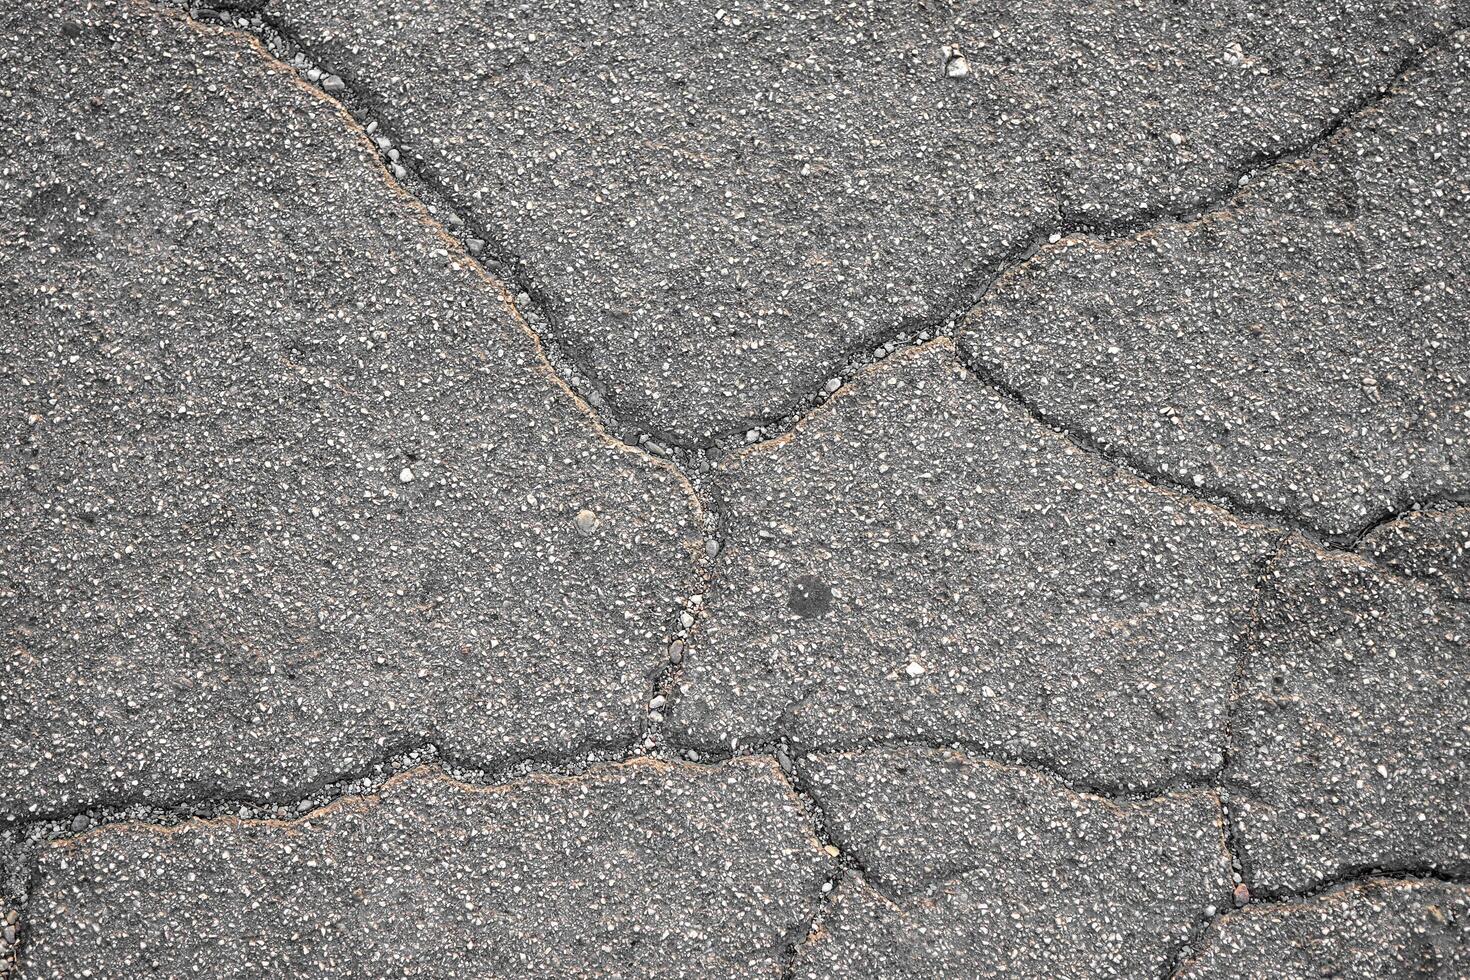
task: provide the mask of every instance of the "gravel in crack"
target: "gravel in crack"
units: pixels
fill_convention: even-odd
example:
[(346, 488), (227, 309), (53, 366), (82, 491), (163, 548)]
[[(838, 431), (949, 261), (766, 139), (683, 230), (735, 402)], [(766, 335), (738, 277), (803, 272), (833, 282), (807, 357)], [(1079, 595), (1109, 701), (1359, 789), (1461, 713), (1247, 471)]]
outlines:
[(1129, 802), (1076, 794), (1044, 774), (931, 750), (891, 749), (820, 757), (800, 767), (831, 833), (864, 866), (866, 882), (846, 881), (822, 917), (821, 930), (798, 953), (794, 978), (1099, 977), (1154, 977), (1208, 916), (1228, 901), (1232, 878), (1215, 793), (1200, 790)]
[(1470, 506), (1451, 509), (1417, 511), (1382, 525), (1365, 536), (1356, 549), (1361, 554), (1401, 574), (1420, 579), (1440, 590), (1444, 597), (1470, 603)]
[(1236, 840), (1242, 845), (1251, 889), (1269, 894), (1300, 891), (1366, 867), (1470, 873), (1470, 608), (1440, 600), (1432, 589), (1383, 572), (1349, 554), (1320, 552), (1300, 538), (1293, 538), (1266, 577), (1258, 629), (1246, 656), (1244, 680), (1232, 726), (1234, 743), (1224, 781), (1230, 787)]
[(1317, 529), (1342, 537), (1414, 501), (1470, 493), (1470, 288), (1470, 255), (1462, 245), (1470, 230), (1470, 106), (1464, 96), (1470, 49), (1465, 33), (1406, 77), (1395, 93), (1298, 164), (1274, 170), (1220, 211), (1188, 224), (1169, 224), (1119, 241), (1070, 240), (1048, 249), (1003, 279), (965, 322), (962, 347), (1051, 419), (1178, 481), (1226, 494), (1250, 506), (1293, 514)]
[(738, 761), (710, 769), (640, 760), (596, 769), (578, 778), (533, 778), (502, 786), (475, 788), (423, 770), (395, 778), (378, 796), (346, 799), (292, 823), (221, 820), (164, 830), (140, 825), (112, 825), (46, 848), (30, 905), (24, 979), (161, 976), (316, 977), (770, 977), (790, 937), (803, 930), (831, 865), (804, 823), (799, 803), (770, 761)]
[[(981, 754), (1041, 761), (1080, 782), (1134, 788), (1219, 768), (1227, 697), (1253, 601), (1254, 584), (1275, 533), (1120, 471), (1037, 422), (958, 366), (950, 343), (936, 342), (873, 367), (791, 434), (736, 454), (721, 470), (725, 544), (701, 639), (688, 653), (669, 726), (676, 741), (713, 753), (788, 737), (800, 747), (845, 747), (896, 739), (974, 745)], [(830, 609), (820, 616), (805, 616), (789, 599), (810, 578), (831, 589)]]
[(1229, 913), (1211, 928), (1201, 951), (1178, 971), (1177, 980), (1319, 980), (1325, 976), (1345, 980), (1379, 980), (1390, 977), (1456, 978), (1470, 976), (1470, 887), (1433, 881), (1396, 881), (1377, 879), (1342, 887), (1309, 899), (1260, 905)]
[(11, 93), (0, 127), (0, 264), (7, 321), (0, 333), (0, 394), (11, 436), (0, 450), (0, 634), (0, 821), (118, 801), (296, 794), (407, 746), (433, 741), (448, 755), (488, 767), (524, 757), (570, 754), (632, 740), (682, 596), (700, 589), (689, 551), (701, 543), (692, 496), (674, 471), (599, 435), (591, 419), (554, 380), (493, 282), (469, 264), (383, 176), (367, 145), (331, 106), (234, 36), (130, 5), (100, 13), (77, 1), (8, 12), (0, 86)]
[(1457, 8), (1453, 2), (1288, 2), (1264, 11), (1221, 0), (1202, 3), (1011, 4), (723, 3), (478, 5), (472, 18), (452, 0), (272, 0), (264, 6), (324, 64), (376, 97), (415, 157), (499, 238), (550, 300), (558, 337), (601, 383), (622, 416), (685, 440), (738, 431), (791, 409), (848, 357), (900, 323), (943, 320), (983, 276), (1057, 225), (1059, 207), (1071, 221), (1112, 222), (1197, 205), (1263, 156), (1302, 146), (1393, 74), (1402, 57)]

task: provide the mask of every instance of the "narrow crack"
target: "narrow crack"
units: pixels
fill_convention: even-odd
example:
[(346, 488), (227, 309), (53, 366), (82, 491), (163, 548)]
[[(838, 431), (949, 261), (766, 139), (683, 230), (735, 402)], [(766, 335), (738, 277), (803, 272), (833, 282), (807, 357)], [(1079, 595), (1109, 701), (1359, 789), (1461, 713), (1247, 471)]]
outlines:
[[(785, 407), (704, 440), (685, 442), (615, 414), (591, 365), (568, 350), (555, 335), (559, 304), (535, 284), (523, 258), (515, 256), (431, 170), (426, 160), (389, 132), (391, 111), (388, 102), (346, 70), (322, 65), (287, 24), (265, 11), (259, 0), (228, 0), (213, 7), (193, 5), (193, 15), (247, 31), (259, 39), (271, 55), (318, 86), (335, 79), (327, 93), (371, 131), (391, 173), (436, 216), (442, 213), (450, 232), (494, 273), (516, 287), (516, 303), (531, 326), (545, 330), (547, 358), (560, 377), (606, 420), (606, 429), (616, 437), (673, 461), (690, 478), (709, 471), (704, 449), (725, 453), (785, 434), (866, 368), (902, 349), (954, 334), (965, 317), (1006, 277), (1048, 246), (1079, 235), (1107, 241), (1135, 236), (1168, 223), (1186, 223), (1229, 207), (1255, 175), (1309, 156), (1396, 93), (1405, 78), (1467, 26), (1456, 23), (1409, 47), (1386, 79), (1364, 90), (1311, 135), (1271, 151), (1258, 151), (1214, 190), (1200, 194), (1187, 206), (1149, 208), (1126, 220), (1104, 222), (1065, 213), (1060, 185), (1053, 192), (1057, 204), (1055, 221), (1038, 226), (1003, 259), (963, 276), (941, 313), (876, 332), (832, 360), (839, 365), (816, 393), (795, 398)], [(1130, 471), (1195, 497), (1223, 504), (1238, 514), (1282, 521), (1317, 540), (1341, 546), (1387, 518), (1377, 515), (1355, 534), (1328, 535), (1288, 511), (1242, 502), (1218, 488), (1196, 488), (1118, 452), (1108, 451), (1084, 432), (1067, 427), (983, 365), (969, 363), (973, 372), (1044, 424)]]
[[(797, 398), (765, 419), (752, 419), (741, 429), (716, 436), (714, 442), (728, 451), (783, 435), (865, 369), (903, 348), (915, 346), (935, 337), (954, 335), (963, 321), (1000, 282), (1047, 248), (1077, 237), (1108, 241), (1137, 236), (1169, 224), (1187, 224), (1231, 207), (1255, 175), (1309, 157), (1368, 112), (1395, 94), (1404, 79), (1468, 25), (1455, 23), (1445, 30), (1436, 30), (1401, 56), (1388, 78), (1359, 95), (1311, 135), (1273, 151), (1258, 151), (1237, 171), (1220, 181), (1216, 189), (1201, 194), (1187, 206), (1149, 208), (1128, 219), (1105, 222), (1065, 214), (1060, 185), (1053, 193), (1057, 202), (1056, 221), (1038, 226), (1006, 256), (963, 277), (940, 314), (879, 331), (852, 346), (848, 355), (833, 358), (839, 365), (820, 391)], [(1050, 420), (1047, 426), (1066, 432), (1065, 428)], [(1132, 470), (1144, 471), (1135, 461), (1127, 463)], [(990, 377), (993, 372), (973, 368), (980, 375)], [(1090, 441), (1083, 435), (1069, 432), (1081, 441)], [(1011, 391), (1014, 400), (1026, 402)]]
[[(428, 209), (477, 261), (516, 290), (514, 301), (525, 322), (539, 335), (552, 371), (598, 415), (609, 435), (671, 461), (700, 493), (706, 488), (710, 462), (706, 449), (726, 456), (744, 446), (782, 436), (864, 370), (902, 349), (954, 334), (965, 317), (1005, 278), (1048, 246), (1079, 235), (1108, 241), (1134, 236), (1169, 223), (1186, 223), (1230, 206), (1253, 175), (1307, 157), (1394, 94), (1403, 80), (1466, 26), (1458, 23), (1409, 48), (1387, 79), (1354, 98), (1313, 135), (1274, 151), (1256, 153), (1241, 169), (1184, 208), (1156, 207), (1125, 221), (1101, 222), (1066, 215), (1059, 202), (1055, 221), (1038, 227), (1002, 260), (964, 276), (942, 313), (922, 320), (907, 321), (856, 344), (818, 392), (794, 399), (787, 407), (706, 440), (687, 443), (615, 414), (591, 364), (573, 354), (557, 337), (558, 303), (535, 283), (524, 260), (516, 256), (430, 169), (428, 162), (392, 131), (389, 103), (346, 70), (321, 64), (289, 26), (248, 0), (214, 6), (191, 6), (191, 16), (247, 32), (258, 39), (271, 56), (316, 86), (366, 128), (393, 178)], [(1327, 547), (1348, 547), (1368, 531), (1411, 506), (1408, 500), (1370, 519), (1356, 533), (1330, 534), (1283, 509), (1249, 503), (1217, 487), (1196, 487), (1102, 444), (1099, 440), (1049, 414), (1017, 388), (1002, 381), (993, 369), (960, 355), (967, 368), (1041, 424), (1069, 438), (1075, 444), (1155, 484), (1226, 508), (1237, 515), (1283, 523)], [(714, 529), (707, 529), (712, 548), (720, 547)]]
[[(711, 463), (700, 449), (657, 439), (631, 421), (617, 416), (590, 366), (557, 341), (557, 303), (536, 285), (525, 265), (476, 216), (474, 207), (459, 199), (412, 148), (412, 143), (395, 130), (387, 103), (345, 69), (322, 64), (287, 26), (264, 11), (261, 4), (242, 0), (206, 6), (184, 0), (155, 0), (187, 15), (195, 25), (212, 24), (253, 39), (262, 53), (307, 83), (359, 125), (391, 182), (420, 204), (443, 234), (460, 245), (470, 260), (481, 267), (489, 277), (508, 286), (507, 300), (536, 341), (541, 355), (553, 376), (582, 403), (608, 437), (672, 464), (701, 500)], [(716, 517), (706, 514), (706, 549), (715, 549)]]
[(1432, 867), (1408, 866), (1397, 868), (1378, 868), (1362, 866), (1325, 879), (1307, 889), (1254, 896), (1244, 908), (1221, 908), (1198, 933), (1191, 945), (1181, 950), (1172, 969), (1166, 975), (1166, 980), (1178, 977), (1198, 960), (1211, 945), (1215, 937), (1232, 917), (1249, 908), (1302, 905), (1316, 898), (1344, 890), (1381, 882), (1403, 881), (1408, 882), (1434, 882), (1470, 887), (1470, 873), (1449, 873)]
[[(847, 873), (864, 881), (878, 894), (890, 901), (893, 900), (876, 886), (866, 867), (853, 848), (849, 847), (833, 830), (833, 822), (830, 815), (813, 790), (809, 781), (799, 767), (791, 764), (787, 758), (778, 755), (776, 759), (778, 767), (794, 795), (801, 801), (809, 824), (814, 834), (829, 856)], [(823, 895), (831, 891), (842, 875), (837, 874), (830, 877), (824, 887)]]
[(789, 942), (784, 950), (778, 974), (779, 980), (796, 980), (797, 962), (802, 949), (816, 937), (825, 913), (830, 910), (838, 888), (846, 878), (850, 887), (865, 887), (878, 894), (875, 888), (858, 873), (849, 869), (829, 876), (823, 885), (821, 894), (793, 942)]
[(1160, 973), (1162, 980), (1169, 980), (1200, 947), (1214, 922), (1234, 904), (1242, 903), (1249, 900), (1248, 888), (1242, 893), (1243, 884), (1236, 847), (1234, 827), (1223, 787), (1216, 795), (1220, 819), (1221, 845), (1234, 884), (1229, 894), (1219, 896), (1220, 902), (1207, 905), (1186, 938), (1176, 945), (1164, 962)]
[(1231, 807), (1230, 791), (1235, 788), (1225, 786), (1235, 759), (1237, 739), (1235, 729), (1240, 701), (1248, 679), (1250, 655), (1258, 640), (1271, 574), (1279, 561), (1292, 534), (1286, 533), (1278, 538), (1271, 552), (1262, 559), (1254, 588), (1251, 614), (1237, 656), (1226, 708), (1226, 715), (1223, 727), (1220, 770), (1222, 822), (1225, 829), (1227, 848), (1231, 858), (1232, 870), (1237, 889), (1244, 888), (1243, 897), (1248, 900), (1252, 893), (1248, 859), (1243, 843), (1236, 833)]
[(1470, 494), (1448, 494), (1441, 497), (1410, 502), (1405, 508), (1394, 512), (1385, 513), (1376, 520), (1363, 525), (1356, 533), (1347, 549), (1355, 551), (1361, 547), (1372, 534), (1394, 523), (1410, 519), (1413, 515), (1433, 511), (1440, 508), (1451, 509), (1470, 506)]
[[(490, 274), (510, 286), (518, 313), (544, 341), (554, 324), (554, 301), (534, 282), (523, 261), (510, 254), (499, 237), (482, 224), (471, 205), (457, 198), (449, 187), (435, 175), (407, 137), (396, 129), (388, 103), (344, 67), (327, 65), (308, 48), (291, 28), (263, 9), (260, 3), (224, 3), (212, 5), (185, 4), (186, 13), (199, 23), (212, 23), (245, 33), (258, 40), (266, 53), (335, 102), (365, 129), (391, 178), (422, 205)], [(588, 366), (556, 343), (544, 343), (546, 358), (557, 375), (595, 411), (611, 436), (631, 445), (639, 445), (668, 459), (674, 455), (670, 447), (641, 438), (637, 426), (616, 416)]]
[[(817, 394), (799, 399), (772, 421), (721, 434), (708, 444), (685, 445), (616, 416), (591, 367), (555, 342), (556, 302), (537, 287), (523, 261), (513, 255), (392, 131), (383, 101), (341, 71), (333, 72), (313, 59), (288, 28), (243, 1), (223, 10), (193, 7), (193, 16), (249, 32), (278, 60), (312, 82), (365, 127), (389, 173), (479, 264), (513, 287), (515, 307), (534, 333), (551, 341), (542, 345), (550, 370), (588, 405), (609, 435), (667, 460), (684, 475), (701, 499), (710, 493), (711, 447), (728, 451), (788, 432), (866, 369), (902, 349), (954, 334), (964, 317), (1006, 277), (1049, 245), (1067, 237), (1124, 238), (1168, 222), (1186, 222), (1229, 204), (1254, 174), (1307, 156), (1390, 96), (1405, 77), (1464, 26), (1458, 25), (1413, 48), (1399, 63), (1392, 79), (1358, 98), (1303, 143), (1254, 158), (1229, 183), (1185, 213), (1155, 211), (1125, 221), (1099, 224), (1058, 212), (1057, 224), (1040, 227), (1002, 262), (964, 277), (944, 313), (924, 321), (903, 324), (859, 345)], [(534, 756), (491, 770), (455, 762), (430, 741), (392, 749), (355, 776), (340, 776), (286, 800), (227, 795), (194, 800), (105, 804), (37, 816), (0, 831), (0, 846), (12, 853), (31, 852), (19, 906), (34, 892), (40, 869), (33, 855), (39, 844), (125, 821), (165, 825), (214, 816), (294, 818), (326, 804), (318, 800), (368, 795), (397, 773), (433, 762), (453, 778), (476, 785), (501, 785), (540, 773), (568, 773), (654, 751), (662, 742), (660, 711), (677, 686), (685, 653), (706, 613), (697, 603), (683, 614), (666, 662), (654, 673), (647, 719), (637, 739), (630, 745), (595, 739), (566, 752)], [(1156, 486), (1270, 523), (1283, 533), (1258, 582), (1259, 591), (1287, 536), (1294, 531), (1330, 550), (1353, 550), (1374, 530), (1409, 513), (1404, 508), (1379, 515), (1351, 535), (1325, 535), (1291, 513), (1243, 502), (1216, 488), (1194, 487), (1106, 448), (1084, 432), (1068, 428), (987, 368), (957, 356), (978, 380), (1075, 445)], [(807, 756), (891, 747), (952, 751), (1043, 774), (1072, 792), (1113, 800), (1143, 800), (1178, 791), (1211, 790), (1220, 795), (1226, 845), (1239, 882), (1247, 883), (1245, 859), (1236, 842), (1222, 780), (1231, 760), (1235, 706), (1244, 678), (1246, 648), (1240, 652), (1225, 725), (1225, 747), (1220, 772), (1131, 787), (1075, 780), (1043, 760), (994, 758), (977, 745), (961, 741), (933, 744), (911, 739), (874, 740), (847, 745), (805, 747)], [(766, 752), (697, 757), (700, 765), (715, 766), (732, 759), (772, 757), (802, 807), (813, 834), (843, 870), (892, 903), (871, 881), (860, 859), (833, 834), (831, 818), (791, 755), (784, 720)], [(1302, 892), (1251, 894), (1250, 904), (1301, 902), (1328, 891), (1383, 878), (1470, 884), (1470, 874), (1420, 867), (1388, 868), (1350, 868)], [(781, 976), (793, 976), (796, 956), (842, 875), (829, 876), (801, 934), (787, 943)], [(717, 579), (715, 560), (722, 548), (718, 509), (706, 508), (706, 559), (699, 568), (707, 586)], [(1232, 913), (1222, 908), (1201, 933), (1195, 955), (1208, 944), (1211, 927)], [(24, 941), (24, 928), (11, 948), (13, 969)]]
[(474, 786), (502, 786), (539, 775), (576, 775), (602, 764), (625, 762), (637, 757), (636, 745), (589, 739), (562, 752), (534, 754), (490, 768), (449, 756), (432, 740), (389, 749), (355, 773), (307, 786), (290, 795), (264, 796), (243, 792), (159, 802), (151, 800), (96, 804), (16, 822), (0, 831), (0, 911), (16, 911), (17, 941), (10, 946), (8, 967), (0, 955), (0, 978), (20, 969), (27, 931), (23, 912), (39, 886), (39, 851), (49, 843), (71, 839), (97, 829), (127, 825), (172, 827), (196, 820), (228, 819), (297, 821), (340, 800), (376, 795), (389, 780), (404, 772), (433, 765), (450, 778)]
[(533, 775), (578, 773), (594, 765), (631, 759), (640, 755), (636, 741), (589, 737), (563, 750), (534, 753), (499, 763), (478, 763), (448, 754), (437, 740), (413, 740), (390, 747), (352, 773), (336, 773), (319, 781), (302, 783), (291, 792), (271, 793), (232, 792), (158, 800), (105, 798), (64, 810), (37, 814), (22, 820), (13, 820), (0, 833), (0, 847), (19, 848), (30, 842), (65, 839), (98, 826), (120, 823), (143, 823), (170, 827), (190, 820), (231, 816), (243, 819), (290, 819), (342, 797), (368, 795), (403, 771), (436, 763), (455, 779), (473, 785), (501, 785)]

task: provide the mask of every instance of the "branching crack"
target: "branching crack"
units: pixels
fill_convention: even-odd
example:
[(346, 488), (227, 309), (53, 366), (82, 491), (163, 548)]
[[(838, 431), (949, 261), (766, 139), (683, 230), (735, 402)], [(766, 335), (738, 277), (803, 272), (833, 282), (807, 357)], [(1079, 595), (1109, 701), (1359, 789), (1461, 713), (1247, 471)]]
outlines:
[[(538, 349), (553, 376), (583, 403), (608, 437), (668, 461), (699, 495), (710, 467), (708, 459), (697, 450), (656, 439), (630, 421), (617, 417), (591, 367), (556, 341), (557, 303), (540, 289), (521, 260), (510, 254), (499, 238), (480, 221), (471, 205), (457, 198), (445, 182), (439, 179), (405, 137), (394, 129), (392, 113), (384, 100), (345, 69), (322, 64), (287, 26), (264, 11), (259, 3), (239, 2), (205, 6), (178, 0), (157, 0), (165, 3), (180, 2), (195, 24), (212, 23), (251, 37), (261, 52), (314, 88), (360, 126), (390, 180), (423, 208), (445, 236), (461, 245), (468, 258), (501, 283), (508, 284), (507, 300), (537, 342)], [(716, 519), (706, 515), (707, 542), (715, 540)]]
[[(1303, 890), (1252, 896), (1247, 908), (1262, 906), (1291, 906), (1304, 904), (1318, 897), (1380, 882), (1436, 882), (1470, 887), (1470, 874), (1448, 873), (1432, 867), (1408, 866), (1397, 868), (1377, 868), (1364, 866), (1337, 874)], [(1229, 919), (1242, 910), (1232, 908), (1220, 908), (1186, 947), (1180, 950), (1172, 970), (1166, 974), (1167, 978), (1177, 977), (1197, 961)]]
[[(705, 440), (682, 441), (632, 420), (616, 418), (592, 367), (557, 339), (558, 301), (536, 286), (524, 259), (511, 254), (504, 244), (431, 170), (426, 160), (390, 133), (391, 106), (364, 82), (339, 66), (335, 71), (316, 60), (292, 29), (251, 0), (224, 0), (223, 10), (194, 5), (194, 16), (226, 23), (255, 35), (273, 56), (319, 86), (333, 79), (329, 95), (369, 128), (393, 176), (445, 223), (449, 232), (500, 278), (515, 285), (517, 306), (533, 329), (543, 330), (548, 359), (559, 376), (605, 419), (608, 432), (676, 462), (693, 481), (709, 470), (703, 450), (716, 447), (726, 452), (785, 434), (867, 367), (903, 348), (953, 334), (963, 320), (1001, 281), (1049, 245), (1080, 236), (1109, 240), (1135, 236), (1168, 224), (1193, 222), (1206, 214), (1228, 209), (1254, 175), (1307, 157), (1400, 90), (1403, 80), (1467, 26), (1458, 23), (1434, 32), (1401, 55), (1387, 79), (1357, 95), (1312, 134), (1272, 151), (1259, 151), (1215, 188), (1185, 205), (1151, 207), (1126, 220), (1104, 222), (1064, 212), (1060, 187), (1053, 192), (1058, 203), (1055, 219), (1038, 226), (1006, 256), (963, 277), (940, 314), (879, 331), (832, 359), (840, 365), (816, 393), (794, 399), (788, 406)], [(1279, 521), (1323, 544), (1343, 548), (1392, 515), (1377, 515), (1354, 534), (1327, 534), (1287, 511), (1238, 501), (1221, 489), (1190, 486), (1121, 452), (1107, 451), (1091, 436), (1048, 415), (1016, 388), (1002, 383), (990, 367), (970, 362), (969, 369), (1040, 422), (1067, 436), (1076, 444), (1155, 483), (1224, 506), (1239, 514)]]

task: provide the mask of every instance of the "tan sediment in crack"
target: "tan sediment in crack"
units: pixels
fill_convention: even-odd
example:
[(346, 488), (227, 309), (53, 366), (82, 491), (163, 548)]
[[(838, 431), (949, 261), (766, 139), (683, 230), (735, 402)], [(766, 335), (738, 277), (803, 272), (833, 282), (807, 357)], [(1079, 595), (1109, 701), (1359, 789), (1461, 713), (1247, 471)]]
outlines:
[[(600, 441), (609, 447), (638, 459), (641, 463), (672, 476), (682, 488), (696, 519), (704, 518), (705, 508), (690, 479), (672, 462), (613, 436), (600, 416), (558, 373), (547, 355), (544, 340), (524, 319), (505, 284), (486, 270), (442, 224), (419, 198), (402, 186), (385, 167), (369, 134), (341, 103), (315, 85), (310, 84), (272, 54), (258, 37), (248, 31), (201, 22), (174, 8), (160, 6), (150, 0), (128, 0), (137, 9), (147, 15), (164, 17), (205, 36), (248, 42), (265, 69), (281, 76), (296, 88), (332, 111), (365, 152), (376, 175), (401, 202), (411, 207), (420, 223), (442, 241), (455, 270), (468, 270), (482, 285), (495, 290), (508, 314), (532, 346), (537, 360), (536, 372), (561, 392), (589, 422)], [(700, 542), (685, 543), (691, 554), (702, 553)]]
[(1069, 431), (1057, 428), (1036, 417), (1027, 406), (978, 375), (963, 361), (955, 341), (948, 337), (940, 337), (896, 352), (880, 361), (867, 365), (849, 379), (828, 399), (798, 420), (793, 427), (780, 435), (736, 450), (720, 464), (722, 468), (735, 469), (752, 456), (777, 449), (791, 442), (794, 437), (829, 414), (840, 400), (851, 396), (863, 382), (896, 365), (941, 351), (950, 367), (963, 372), (963, 382), (980, 384), (999, 400), (1024, 415), (1031, 424), (1087, 458), (1099, 460), (1109, 467), (1108, 477), (1145, 490), (1161, 493), (1192, 510), (1206, 512), (1226, 524), (1249, 531), (1277, 530), (1286, 535), (1293, 529), (1253, 515), (1241, 515), (1215, 502), (1194, 496), (1179, 488), (1151, 480), (1140, 473), (1124, 468), (1118, 461), (1099, 451), (1077, 441)]
[[(306, 825), (341, 812), (365, 813), (380, 806), (396, 790), (414, 782), (427, 782), (448, 786), (465, 793), (484, 796), (500, 795), (542, 787), (569, 787), (616, 780), (630, 773), (683, 774), (704, 779), (727, 767), (767, 768), (794, 807), (800, 811), (800, 798), (771, 756), (746, 756), (710, 765), (641, 756), (621, 761), (598, 763), (575, 775), (535, 772), (494, 784), (473, 783), (451, 775), (436, 763), (423, 764), (390, 776), (369, 793), (344, 795), (293, 818), (219, 816), (207, 818), (191, 818), (175, 825), (136, 820), (103, 823), (75, 835), (47, 843), (51, 849), (69, 850), (94, 837), (115, 833), (143, 832), (170, 837), (208, 828), (264, 827), (294, 833), (312, 829)], [(815, 850), (824, 847), (806, 821), (801, 821)]]
[(1195, 966), (1214, 946), (1220, 935), (1232, 921), (1270, 915), (1296, 918), (1316, 913), (1323, 908), (1343, 904), (1364, 892), (1391, 889), (1399, 886), (1454, 884), (1441, 878), (1415, 876), (1391, 877), (1379, 874), (1370, 874), (1357, 879), (1337, 884), (1324, 891), (1309, 891), (1276, 898), (1254, 900), (1243, 908), (1222, 910), (1209, 924), (1199, 943), (1189, 955), (1180, 961), (1170, 975), (1171, 980), (1181, 977)]

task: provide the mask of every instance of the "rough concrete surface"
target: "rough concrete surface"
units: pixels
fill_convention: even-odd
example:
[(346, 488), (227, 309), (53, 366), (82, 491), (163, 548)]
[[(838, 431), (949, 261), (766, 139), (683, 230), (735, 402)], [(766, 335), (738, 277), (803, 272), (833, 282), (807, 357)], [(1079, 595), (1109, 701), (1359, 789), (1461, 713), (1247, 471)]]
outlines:
[(1420, 579), (1439, 589), (1446, 597), (1470, 603), (1470, 507), (1457, 507), (1453, 509), (1411, 512), (1375, 528), (1365, 535), (1357, 549), (1359, 553), (1401, 574)]
[[(1276, 532), (1130, 475), (1050, 430), (979, 381), (958, 362), (948, 340), (899, 355), (862, 375), (786, 437), (747, 448), (729, 461), (720, 578), (702, 639), (688, 655), (671, 721), (687, 740), (710, 752), (789, 739), (805, 749), (904, 740), (939, 745), (957, 742), (989, 756), (1040, 762), (1087, 784), (1141, 789), (1219, 769), (1235, 650), (1248, 627), (1259, 569), (1273, 548)], [(801, 601), (807, 583), (823, 601)]]
[(127, 978), (149, 975), (232, 977), (273, 976), (592, 977), (769, 977), (792, 932), (803, 930), (831, 862), (802, 820), (799, 806), (772, 763), (740, 762), (707, 769), (645, 761), (601, 767), (580, 778), (531, 779), (498, 787), (469, 786), (422, 770), (399, 777), (374, 796), (338, 803), (291, 823), (225, 820), (193, 823), (167, 830), (129, 824), (103, 828), (46, 848), (41, 857), (25, 976)]
[(1236, 2), (1109, 4), (1100, 11), (1063, 2), (931, 4), (701, 2), (489, 4), (473, 17), (455, 0), (267, 0), (262, 9), (344, 78), (378, 93), (384, 115), (464, 207), (482, 215), (554, 308), (559, 335), (604, 386), (614, 405), (656, 432), (696, 441), (785, 414), (848, 355), (905, 323), (934, 323), (959, 314), (973, 282), (1035, 239), (1062, 227), (1132, 221), (1210, 200), (1252, 161), (1304, 146), (1348, 107), (1371, 96), (1418, 41), (1437, 36), (1458, 11), (1451, 2), (1288, 3), (1267, 13)]
[(867, 882), (847, 881), (818, 940), (808, 942), (796, 963), (796, 977), (1135, 976), (1152, 974), (1231, 895), (1230, 866), (1217, 797), (1210, 791), (1190, 791), (1143, 801), (1115, 801), (1075, 793), (1044, 774), (931, 750), (888, 749), (873, 752), (815, 757), (802, 773), (829, 831), (857, 859)]
[(0, 4), (0, 978), (576, 977), (581, 978), (1256, 978), (1470, 977), (1470, 219), (1470, 7), (1462, 0), (980, 2), (460, 3), (438, 0), (58, 0)]
[[(161, 802), (224, 794), (264, 797), (328, 781), (393, 751), (428, 742), (477, 765), (626, 744), (637, 735), (653, 676), (686, 596), (698, 592), (696, 505), (677, 471), (609, 440), (547, 369), (503, 294), (394, 187), (340, 112), (238, 39), (141, 8), (121, 8), (110, 18), (36, 11), (12, 19), (35, 37), (6, 61), (13, 111), (6, 113), (3, 209), (7, 313), (0, 398), (14, 413), (4, 457), (4, 729), (0, 736), (0, 818), (15, 820), (139, 797)], [(589, 533), (576, 522), (582, 509), (597, 515)]]

